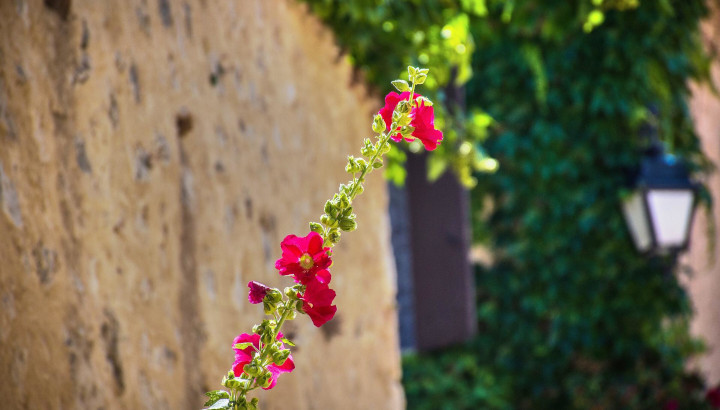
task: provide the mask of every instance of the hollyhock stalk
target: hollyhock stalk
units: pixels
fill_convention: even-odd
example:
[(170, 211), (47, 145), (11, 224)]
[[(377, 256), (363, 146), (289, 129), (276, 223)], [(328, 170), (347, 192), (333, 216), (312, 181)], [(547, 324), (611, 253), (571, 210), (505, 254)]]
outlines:
[[(333, 318), (337, 308), (332, 304), (336, 293), (330, 287), (331, 248), (339, 242), (341, 231), (349, 232), (355, 230), (357, 226), (351, 202), (363, 191), (363, 184), (368, 174), (374, 169), (382, 167), (382, 156), (389, 151), (389, 140), (413, 140), (414, 124), (422, 124), (421, 132), (431, 132), (434, 137), (432, 145), (426, 145), (426, 149), (433, 149), (442, 138), (442, 133), (434, 129), (431, 102), (420, 95), (415, 100), (415, 86), (425, 82), (428, 70), (408, 67), (410, 84), (403, 80), (393, 81), (393, 85), (402, 93), (408, 94), (408, 98), (387, 105), (381, 111), (386, 115), (392, 110), (391, 123), (389, 128), (380, 112), (375, 116), (372, 127), (377, 135), (377, 143), (365, 138), (361, 158), (348, 157), (347, 171), (353, 178), (347, 185), (341, 184), (339, 192), (326, 202), (320, 222), (310, 222), (310, 233), (304, 237), (289, 235), (282, 242), (282, 256), (275, 265), (280, 275), (292, 277), (296, 283), (282, 292), (254, 281), (248, 284), (249, 289), (248, 300), (253, 304), (263, 303), (264, 312), (273, 319), (266, 319), (253, 327), (252, 334), (240, 334), (232, 347), (236, 353), (236, 363), (221, 383), (231, 391), (219, 390), (206, 393), (209, 399), (205, 404), (208, 409), (257, 410), (258, 398), (247, 399), (247, 393), (258, 388), (269, 389), (273, 388), (280, 373), (290, 373), (295, 366), (290, 352), (284, 345), (295, 346), (281, 334), (281, 328), (287, 321), (295, 318), (297, 313), (307, 314), (317, 328)], [(419, 122), (413, 122), (415, 115), (420, 115)]]

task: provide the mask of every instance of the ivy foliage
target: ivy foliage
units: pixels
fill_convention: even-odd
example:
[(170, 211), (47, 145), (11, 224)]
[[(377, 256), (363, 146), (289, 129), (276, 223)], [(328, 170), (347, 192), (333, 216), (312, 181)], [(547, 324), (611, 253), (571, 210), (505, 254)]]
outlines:
[[(403, 68), (409, 65), (427, 67), (431, 73), (425, 85), (426, 96), (436, 103), (436, 126), (444, 132), (444, 143), (429, 155), (429, 179), (437, 179), (447, 170), (453, 170), (461, 183), (470, 188), (476, 184), (475, 171), (492, 172), (497, 168), (497, 163), (485, 153), (481, 144), (487, 136), (487, 128), (492, 122), (490, 117), (478, 108), (466, 111), (451, 94), (472, 77), (471, 61), (475, 46), (470, 31), (470, 21), (487, 13), (486, 0), (301, 0), (335, 32), (338, 43), (351, 62), (372, 86), (383, 95), (393, 90), (389, 87), (390, 82), (403, 74)], [(406, 157), (405, 152), (394, 146), (387, 157), (386, 176), (397, 184), (403, 184), (405, 176), (404, 163)], [(419, 151), (422, 145), (414, 144), (409, 147), (410, 151)], [(487, 0), (498, 3), (502, 0)]]
[(702, 380), (684, 371), (685, 360), (701, 348), (688, 334), (689, 302), (672, 271), (674, 261), (668, 257), (647, 258), (635, 252), (618, 204), (627, 183), (628, 170), (636, 167), (647, 141), (640, 129), (652, 123), (668, 149), (689, 161), (694, 172), (707, 170), (708, 163), (701, 153), (686, 104), (689, 78), (707, 78), (708, 60), (701, 46), (698, 23), (707, 12), (704, 0), (662, 0), (626, 2), (547, 0), (515, 0), (510, 14), (504, 5), (488, 6), (486, 17), (472, 20), (469, 26), (476, 45), (467, 92), (468, 109), (481, 108), (495, 120), (484, 148), (500, 162), (500, 172), (481, 177), (474, 193), (474, 228), (483, 227), (476, 239), (489, 239), (496, 260), (490, 268), (477, 268), (479, 335), (464, 346), (405, 358), (404, 381), (409, 408), (416, 409), (619, 409), (704, 408)]

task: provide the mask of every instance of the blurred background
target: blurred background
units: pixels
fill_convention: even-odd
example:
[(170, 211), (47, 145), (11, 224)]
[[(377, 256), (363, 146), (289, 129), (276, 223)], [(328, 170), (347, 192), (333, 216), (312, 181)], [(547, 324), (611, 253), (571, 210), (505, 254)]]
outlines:
[(301, 318), (288, 326), (297, 368), (269, 392), (258, 392), (263, 408), (334, 409), (720, 409), (720, 274), (716, 202), (720, 187), (715, 167), (720, 155), (720, 102), (717, 91), (720, 10), (713, 0), (173, 0), (92, 1), (74, 0), (0, 0), (0, 395), (3, 408), (201, 408), (205, 391), (216, 389), (232, 363), (231, 339), (257, 322), (263, 313), (247, 301), (247, 281), (286, 286), (273, 267), (285, 234), (303, 235), (342, 181), (346, 155), (357, 152), (393, 79), (404, 78), (407, 64), (430, 68), (430, 77), (420, 92), (435, 101), (436, 126), (444, 131), (444, 144), (428, 154), (416, 143), (392, 148), (382, 174), (373, 175), (356, 207), (360, 229), (344, 236), (333, 255), (338, 316), (320, 330)]

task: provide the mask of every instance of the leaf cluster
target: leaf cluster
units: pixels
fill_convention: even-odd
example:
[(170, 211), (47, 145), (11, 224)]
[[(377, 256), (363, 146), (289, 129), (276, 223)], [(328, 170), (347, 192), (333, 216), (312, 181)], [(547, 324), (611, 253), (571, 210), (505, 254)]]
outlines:
[[(564, 0), (518, 0), (488, 7), (486, 19), (476, 19), (469, 29), (477, 45), (467, 92), (469, 109), (481, 108), (495, 121), (484, 149), (501, 163), (501, 172), (481, 177), (474, 195), (474, 227), (480, 239), (488, 239), (496, 257), (493, 266), (476, 270), (479, 335), (463, 347), (405, 358), (404, 379), (409, 408), (418, 409), (579, 409), (596, 408), (657, 409), (676, 399), (682, 409), (704, 408), (702, 380), (684, 370), (685, 360), (701, 347), (689, 336), (687, 324), (691, 311), (687, 296), (672, 272), (674, 261), (668, 257), (648, 258), (636, 253), (620, 211), (619, 199), (627, 183), (628, 171), (636, 167), (648, 142), (640, 129), (653, 123), (667, 148), (688, 161), (695, 172), (707, 171), (708, 163), (701, 153), (687, 106), (688, 80), (707, 77), (707, 59), (700, 42), (698, 23), (707, 11), (703, 0), (641, 1), (635, 4), (616, 2), (571, 2)], [(585, 23), (591, 10), (603, 12), (602, 24), (587, 31)], [(509, 16), (506, 4), (514, 4)]]

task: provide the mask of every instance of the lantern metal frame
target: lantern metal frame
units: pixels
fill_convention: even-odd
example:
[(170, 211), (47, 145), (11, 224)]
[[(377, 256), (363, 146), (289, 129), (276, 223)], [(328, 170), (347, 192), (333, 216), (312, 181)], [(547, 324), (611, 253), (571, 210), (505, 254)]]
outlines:
[[(653, 254), (676, 254), (687, 249), (693, 219), (697, 202), (698, 185), (690, 179), (689, 173), (685, 164), (674, 156), (666, 153), (660, 143), (654, 138), (649, 149), (645, 153), (641, 163), (640, 169), (634, 182), (633, 193), (623, 201), (622, 207), (626, 223), (632, 237), (634, 245), (639, 252)], [(667, 226), (657, 226), (669, 222), (661, 219), (672, 215), (666, 208), (659, 214), (657, 195), (653, 204), (653, 195), (658, 193), (665, 194), (665, 200), (669, 199), (671, 194), (678, 194), (674, 199), (676, 203), (685, 208), (686, 213), (678, 216), (680, 219), (673, 222), (686, 225), (675, 231), (676, 235), (681, 229), (681, 240), (668, 244), (660, 240), (663, 228), (667, 233)]]

